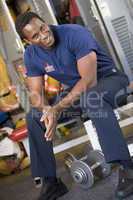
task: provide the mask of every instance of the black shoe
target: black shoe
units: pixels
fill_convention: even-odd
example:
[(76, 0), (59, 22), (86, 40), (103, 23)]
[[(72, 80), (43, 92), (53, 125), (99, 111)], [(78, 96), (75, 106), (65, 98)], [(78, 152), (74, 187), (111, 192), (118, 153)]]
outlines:
[(48, 183), (42, 187), (41, 193), (39, 199), (37, 200), (55, 200), (60, 197), (67, 193), (68, 191), (67, 187), (65, 185), (61, 180), (62, 179), (57, 179), (57, 182), (52, 183)]
[(119, 178), (118, 185), (116, 191), (116, 197), (120, 199), (126, 198), (127, 197), (133, 194), (133, 169), (125, 169), (127, 170), (120, 168), (119, 171)]

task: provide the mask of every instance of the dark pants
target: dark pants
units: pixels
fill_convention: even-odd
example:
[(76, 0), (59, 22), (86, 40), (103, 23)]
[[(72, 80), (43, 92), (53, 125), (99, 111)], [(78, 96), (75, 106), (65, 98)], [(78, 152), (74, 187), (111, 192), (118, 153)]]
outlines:
[[(78, 106), (76, 103), (72, 106), (75, 111), (80, 107), (82, 111), (87, 113), (88, 116), (92, 121), (96, 128), (102, 150), (105, 156), (106, 162), (114, 162), (124, 160), (130, 160), (129, 152), (121, 130), (115, 115), (113, 109), (117, 107), (117, 101), (120, 95), (124, 95), (123, 94), (128, 84), (128, 80), (126, 76), (122, 73), (117, 72), (102, 79), (98, 81), (98, 85), (90, 89), (81, 96), (80, 101)], [(53, 147), (52, 142), (46, 141), (44, 137), (45, 129), (44, 124), (40, 122), (40, 117), (43, 114), (35, 109), (32, 109), (27, 115), (27, 122), (29, 134), (30, 149), (31, 155), (31, 165), (33, 178), (37, 176), (48, 178), (46, 177), (56, 177), (56, 169), (55, 158), (53, 152)], [(79, 114), (79, 112), (76, 113)]]

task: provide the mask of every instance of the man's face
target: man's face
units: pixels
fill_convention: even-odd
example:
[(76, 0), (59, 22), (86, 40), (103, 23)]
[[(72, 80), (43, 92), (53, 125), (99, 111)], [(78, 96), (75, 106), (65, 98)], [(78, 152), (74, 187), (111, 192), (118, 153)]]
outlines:
[(48, 49), (52, 47), (55, 41), (53, 33), (49, 27), (46, 23), (37, 18), (33, 18), (23, 29), (24, 30), (22, 30), (25, 37), (25, 38), (29, 43), (38, 45), (43, 46), (43, 47)]

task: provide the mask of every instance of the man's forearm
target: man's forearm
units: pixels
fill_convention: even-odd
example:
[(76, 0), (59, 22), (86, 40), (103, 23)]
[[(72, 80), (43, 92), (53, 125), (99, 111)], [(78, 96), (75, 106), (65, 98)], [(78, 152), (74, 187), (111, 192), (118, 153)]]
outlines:
[(97, 83), (97, 81), (96, 80), (90, 81), (92, 80), (88, 81), (83, 80), (85, 79), (80, 79), (73, 88), (59, 103), (54, 106), (55, 109), (59, 112), (63, 111), (65, 108), (70, 107), (73, 103), (74, 102), (80, 98), (81, 94), (87, 90), (88, 89), (96, 85)]
[(32, 107), (36, 108), (40, 111), (44, 111), (42, 110), (47, 106), (49, 106), (49, 103), (46, 97), (46, 96), (38, 94), (32, 94), (30, 97), (30, 102)]
[(44, 92), (44, 77), (42, 76), (38, 77), (27, 77), (26, 81), (26, 85), (28, 90), (28, 94), (31, 106), (38, 109), (38, 110), (42, 111), (44, 107), (49, 105), (49, 104)]

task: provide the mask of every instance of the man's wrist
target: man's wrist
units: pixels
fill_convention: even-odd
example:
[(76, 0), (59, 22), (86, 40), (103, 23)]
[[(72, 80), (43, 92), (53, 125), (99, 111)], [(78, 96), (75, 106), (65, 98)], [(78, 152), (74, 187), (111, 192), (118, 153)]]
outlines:
[(50, 113), (52, 112), (50, 111), (52, 107), (50, 106), (44, 106), (42, 109), (42, 114), (41, 121), (45, 121), (44, 120), (49, 114)]
[(58, 103), (59, 104), (54, 105), (53, 108), (59, 113), (63, 111), (63, 107)]
[(43, 106), (42, 111), (44, 113), (49, 112), (49, 111), (52, 107), (49, 105), (45, 106)]

